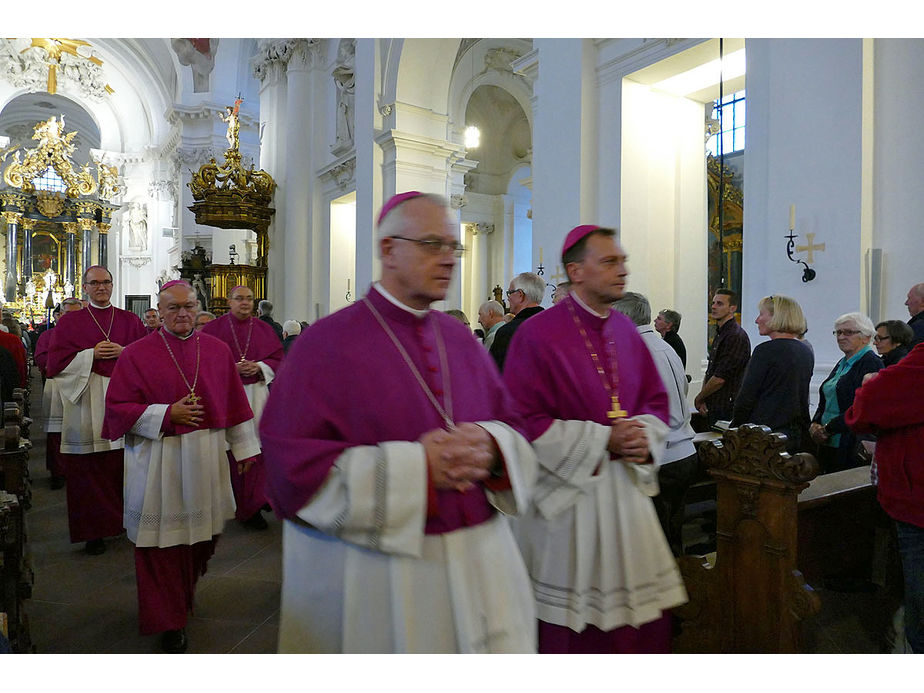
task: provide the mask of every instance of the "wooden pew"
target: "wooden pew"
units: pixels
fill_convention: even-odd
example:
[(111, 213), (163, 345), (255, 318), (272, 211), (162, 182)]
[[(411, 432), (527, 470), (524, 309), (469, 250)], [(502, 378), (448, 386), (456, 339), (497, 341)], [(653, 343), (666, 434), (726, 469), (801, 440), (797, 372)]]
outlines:
[(820, 611), (821, 603), (817, 594), (806, 584), (798, 568), (798, 496), (818, 474), (819, 466), (813, 455), (802, 454), (791, 456), (785, 452), (786, 436), (771, 433), (766, 427), (747, 424), (724, 433), (722, 439), (703, 443), (700, 447), (700, 458), (716, 482), (717, 515), (716, 522), (716, 551), (714, 564), (698, 556), (683, 556), (678, 560), (687, 588), (690, 602), (674, 611), (682, 630), (673, 642), (675, 652), (702, 653), (794, 653), (799, 651), (799, 621)]

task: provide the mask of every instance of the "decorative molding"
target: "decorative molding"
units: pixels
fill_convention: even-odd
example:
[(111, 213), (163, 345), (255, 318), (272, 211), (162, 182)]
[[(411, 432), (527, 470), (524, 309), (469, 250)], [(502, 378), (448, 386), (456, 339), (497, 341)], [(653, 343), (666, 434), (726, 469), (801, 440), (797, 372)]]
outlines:
[(494, 70), (500, 72), (508, 72), (513, 73), (512, 63), (522, 57), (522, 54), (515, 50), (508, 47), (499, 47), (486, 51), (484, 58), (484, 66), (486, 70)]
[(341, 190), (346, 189), (355, 183), (355, 170), (356, 160), (354, 156), (344, 160), (335, 162), (319, 172), (319, 177), (324, 178), (329, 178), (334, 181)]
[(467, 197), (463, 194), (453, 194), (450, 198), (450, 207), (453, 209), (460, 209), (467, 204)]
[(394, 102), (387, 104), (383, 104), (379, 106), (378, 110), (381, 116), (388, 117), (392, 112), (395, 106)]
[(494, 233), (495, 229), (495, 224), (491, 223), (478, 223), (474, 225), (473, 234), (475, 235), (480, 234), (478, 233), (488, 235)]
[(179, 182), (173, 177), (166, 179), (155, 180), (149, 183), (148, 190), (149, 197), (162, 201), (167, 201), (174, 202), (178, 199), (179, 193)]
[(103, 76), (102, 61), (95, 56), (92, 46), (84, 41), (69, 39), (0, 39), (0, 72), (15, 88), (23, 88), (32, 93), (46, 91), (55, 95), (59, 83), (80, 95), (95, 102), (101, 101), (113, 92)]
[(123, 255), (119, 257), (122, 264), (128, 264), (137, 269), (139, 269), (152, 262), (152, 258), (149, 256), (127, 256)]

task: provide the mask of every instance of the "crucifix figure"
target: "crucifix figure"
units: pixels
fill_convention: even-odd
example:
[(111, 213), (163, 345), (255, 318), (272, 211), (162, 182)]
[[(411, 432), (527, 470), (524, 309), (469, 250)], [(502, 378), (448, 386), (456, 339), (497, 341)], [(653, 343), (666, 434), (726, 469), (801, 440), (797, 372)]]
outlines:
[(817, 244), (814, 243), (814, 233), (805, 233), (809, 244), (802, 246), (796, 246), (796, 252), (808, 251), (807, 262), (809, 263), (814, 263), (813, 252), (816, 251), (825, 251), (825, 243)]

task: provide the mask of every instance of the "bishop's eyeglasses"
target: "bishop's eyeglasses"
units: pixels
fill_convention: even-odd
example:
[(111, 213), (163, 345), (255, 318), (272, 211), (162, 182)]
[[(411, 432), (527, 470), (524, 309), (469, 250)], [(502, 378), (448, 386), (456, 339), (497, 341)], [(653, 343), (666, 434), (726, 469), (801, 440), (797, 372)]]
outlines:
[(429, 254), (438, 255), (446, 253), (451, 253), (456, 257), (462, 257), (465, 251), (465, 247), (457, 241), (445, 241), (438, 239), (417, 239), (405, 237), (397, 235), (396, 234), (388, 237), (412, 242)]

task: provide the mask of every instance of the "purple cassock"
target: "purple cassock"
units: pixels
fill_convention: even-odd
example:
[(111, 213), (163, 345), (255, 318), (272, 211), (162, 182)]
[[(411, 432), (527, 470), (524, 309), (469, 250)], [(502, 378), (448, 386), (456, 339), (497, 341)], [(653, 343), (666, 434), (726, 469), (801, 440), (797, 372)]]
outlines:
[[(49, 426), (49, 420), (52, 416), (51, 407), (51, 399), (60, 397), (55, 389), (53, 380), (47, 378), (44, 383), (43, 402), (43, 412), (46, 422), (46, 468), (53, 477), (65, 477), (64, 462), (60, 452), (60, 411), (54, 412), (58, 420), (53, 431)], [(53, 332), (53, 326), (45, 329), (39, 336), (36, 342), (33, 359), (35, 364), (39, 369), (44, 379), (46, 375), (48, 352)]]
[[(228, 312), (219, 318), (207, 323), (202, 331), (223, 341), (230, 349), (235, 362), (243, 360), (258, 362), (264, 365), (261, 376), (239, 376), (244, 386), (254, 414), (255, 424), (259, 424), (268, 393), (267, 388), (278, 371), (284, 355), (283, 346), (271, 326), (253, 316), (241, 321)], [(232, 485), (237, 506), (236, 518), (243, 521), (255, 515), (267, 502), (265, 489), (266, 481), (265, 467), (262, 455), (258, 456), (249, 470), (243, 476), (238, 470), (238, 464), (229, 451)]]
[[(123, 453), (102, 440), (98, 428), (102, 418), (106, 385), (118, 359), (93, 359), (85, 390), (74, 400), (66, 400), (62, 425), (61, 450), (67, 472), (66, 491), (70, 537), (74, 543), (118, 535), (122, 530), (123, 496)], [(114, 307), (99, 309), (91, 304), (84, 309), (62, 314), (53, 330), (47, 358), (46, 373), (49, 378), (67, 379), (64, 372), (80, 353), (107, 339), (124, 347), (146, 335), (143, 324), (136, 314)], [(72, 396), (81, 389), (68, 386)]]
[[(571, 296), (530, 319), (518, 330), (510, 346), (503, 376), (533, 443), (549, 432), (560, 441), (545, 458), (541, 445), (537, 447), (541, 468), (555, 470), (540, 473), (536, 502), (542, 504), (544, 489), (571, 484), (583, 489), (574, 503), (553, 516), (544, 516), (521, 535), (536, 595), (539, 620), (539, 652), (612, 652), (663, 651), (663, 642), (670, 643), (670, 621), (656, 608), (632, 625), (599, 628), (593, 623), (627, 624), (633, 617), (632, 597), (600, 597), (635, 588), (643, 592), (646, 578), (630, 584), (618, 576), (638, 555), (619, 556), (601, 570), (602, 579), (587, 575), (599, 569), (600, 557), (627, 551), (621, 531), (630, 535), (643, 526), (664, 543), (658, 560), (673, 563), (652, 507), (639, 515), (621, 504), (619, 493), (633, 493), (631, 500), (645, 510), (651, 500), (626, 489), (631, 476), (624, 477), (626, 465), (613, 461), (614, 469), (601, 469), (606, 460), (607, 429), (599, 429), (597, 442), (573, 434), (578, 421), (610, 427), (614, 421), (606, 416), (613, 403), (597, 364), (603, 369), (608, 383), (618, 382), (618, 402), (628, 418), (650, 414), (666, 424), (669, 420), (669, 401), (655, 364), (635, 325), (624, 315), (614, 310), (605, 318), (594, 315)], [(604, 524), (619, 516), (619, 528), (603, 528), (586, 534), (578, 528), (589, 516)], [(675, 604), (682, 589), (676, 581), (661, 590)], [(586, 451), (585, 477), (568, 476)], [(608, 615), (593, 602), (610, 598)], [(617, 488), (612, 495), (600, 495), (601, 488), (612, 483)], [(615, 532), (617, 536), (612, 547), (602, 538)], [(606, 476), (593, 486), (593, 478), (604, 472)], [(586, 452), (596, 444), (596, 452)]]
[[(284, 362), (260, 424), (260, 434), (267, 463), (267, 497), (279, 517), (292, 518), (322, 486), (338, 456), (353, 446), (376, 445), (384, 441), (417, 441), (424, 432), (445, 427), (445, 423), (368, 307), (361, 301), (314, 324), (299, 336)], [(459, 321), (439, 311), (429, 311), (422, 319), (396, 306), (371, 287), (368, 297), (398, 338), (442, 407), (447, 405), (434, 324), (438, 322), (446, 352), (446, 362), (453, 365), (448, 380), (455, 423), (500, 420), (522, 431), (492, 359)], [(494, 514), (482, 486), (465, 493), (428, 487), (428, 509), (425, 534), (439, 534), (484, 522)]]

